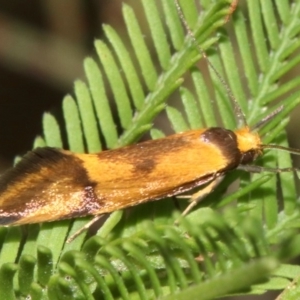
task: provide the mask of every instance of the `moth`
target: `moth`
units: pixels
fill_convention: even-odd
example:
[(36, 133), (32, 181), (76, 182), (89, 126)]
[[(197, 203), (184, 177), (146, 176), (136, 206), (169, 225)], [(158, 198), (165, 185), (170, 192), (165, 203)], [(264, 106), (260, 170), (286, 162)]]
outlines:
[[(96, 216), (92, 222), (98, 219), (101, 215), (143, 203), (177, 195), (200, 186), (206, 186), (191, 197), (191, 203), (183, 213), (187, 213), (206, 195), (211, 192), (223, 177), (230, 171), (236, 169), (242, 169), (252, 172), (269, 171), (274, 172), (291, 171), (295, 168), (275, 169), (268, 169), (251, 164), (262, 154), (265, 148), (274, 148), (284, 150), (299, 154), (300, 150), (273, 145), (264, 145), (256, 129), (266, 123), (282, 110), (282, 106), (251, 129), (247, 124), (244, 116), (237, 102), (229, 93), (238, 116), (243, 122), (244, 126), (234, 131), (220, 127), (204, 128), (171, 135), (164, 138), (144, 142), (112, 150), (103, 151), (96, 154), (79, 154), (64, 150), (46, 147), (36, 149), (27, 153), (19, 163), (0, 177), (0, 225), (19, 225), (46, 222), (92, 215)], [(190, 36), (194, 39), (193, 34), (185, 23)], [(200, 53), (206, 58), (205, 52), (199, 47)], [(177, 2), (177, 9), (181, 15), (180, 6)], [(207, 59), (212, 68), (218, 74), (214, 67)], [(84, 228), (88, 227), (92, 223), (88, 223)]]

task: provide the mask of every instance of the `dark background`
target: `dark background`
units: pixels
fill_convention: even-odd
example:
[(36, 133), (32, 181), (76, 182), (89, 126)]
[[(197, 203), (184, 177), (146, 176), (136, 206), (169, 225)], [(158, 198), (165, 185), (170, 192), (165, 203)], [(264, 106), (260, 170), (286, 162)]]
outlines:
[(68, 93), (72, 93), (74, 80), (78, 78), (84, 78), (83, 69), (83, 58), (93, 53), (93, 42), (95, 38), (101, 37), (101, 23), (105, 22), (117, 27), (122, 26), (121, 9), (121, 0), (99, 0), (91, 1), (69, 0), (29, 0), (25, 1), (17, 0), (0, 0), (0, 162), (3, 168), (9, 165), (17, 154), (21, 154), (32, 148), (32, 144), (35, 137), (42, 132), (42, 117), (43, 113), (61, 105), (62, 98)]

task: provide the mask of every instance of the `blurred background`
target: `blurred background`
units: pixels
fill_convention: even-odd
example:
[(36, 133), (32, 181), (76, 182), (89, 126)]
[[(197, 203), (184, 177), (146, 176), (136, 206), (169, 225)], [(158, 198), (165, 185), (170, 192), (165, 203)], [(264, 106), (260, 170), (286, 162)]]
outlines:
[(4, 168), (11, 164), (14, 157), (32, 148), (33, 139), (41, 132), (41, 119), (44, 112), (60, 107), (63, 96), (72, 92), (74, 79), (84, 78), (83, 69), (83, 58), (93, 53), (93, 39), (101, 37), (101, 23), (109, 23), (116, 27), (122, 26), (121, 5), (121, 0), (96, 0), (92, 1), (76, 0), (30, 0), (26, 1), (14, 0), (7, 1), (1, 0), (0, 5), (0, 162)]

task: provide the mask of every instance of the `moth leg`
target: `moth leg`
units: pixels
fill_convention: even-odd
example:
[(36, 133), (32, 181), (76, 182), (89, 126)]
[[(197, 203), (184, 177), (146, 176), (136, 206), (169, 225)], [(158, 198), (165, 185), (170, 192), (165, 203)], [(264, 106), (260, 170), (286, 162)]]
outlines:
[(191, 199), (192, 195), (190, 194), (186, 194), (188, 195), (176, 195), (176, 198), (181, 199)]
[(296, 168), (291, 167), (285, 168), (273, 168), (265, 167), (254, 165), (239, 165), (237, 168), (237, 169), (252, 173), (258, 173), (267, 172), (276, 173), (298, 171), (298, 169)]
[(70, 243), (71, 242), (84, 231), (89, 229), (90, 227), (104, 216), (104, 214), (101, 214), (96, 216), (82, 227), (78, 230), (72, 235), (67, 239), (66, 243)]
[(212, 180), (207, 186), (191, 196), (190, 198), (191, 202), (183, 212), (182, 215), (183, 216), (187, 215), (203, 198), (212, 192), (219, 183), (223, 180), (224, 176), (219, 176)]

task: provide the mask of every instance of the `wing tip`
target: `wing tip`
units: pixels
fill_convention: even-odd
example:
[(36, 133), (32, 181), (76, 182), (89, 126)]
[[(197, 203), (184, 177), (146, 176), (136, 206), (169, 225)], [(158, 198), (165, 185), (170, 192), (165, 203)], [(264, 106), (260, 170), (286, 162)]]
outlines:
[(59, 149), (55, 148), (47, 147), (42, 148), (37, 148), (31, 151), (27, 152), (21, 160), (12, 168), (3, 173), (0, 178), (0, 193), (4, 191), (8, 186), (21, 180), (29, 174), (33, 173), (37, 173), (40, 169), (40, 168), (56, 162), (63, 158), (65, 154), (60, 151)]

